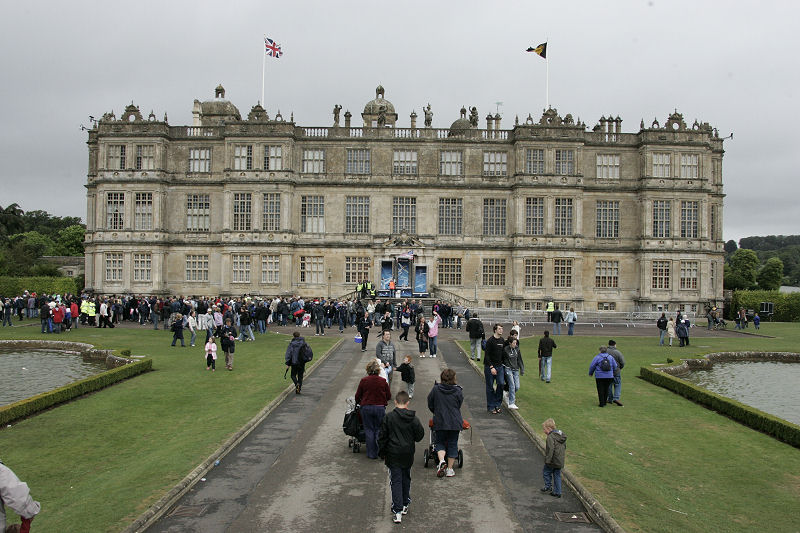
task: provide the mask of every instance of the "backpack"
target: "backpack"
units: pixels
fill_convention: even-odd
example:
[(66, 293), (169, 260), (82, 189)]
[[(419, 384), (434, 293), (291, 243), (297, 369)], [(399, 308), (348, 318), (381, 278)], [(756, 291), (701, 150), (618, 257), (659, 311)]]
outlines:
[(611, 365), (608, 359), (608, 357), (604, 357), (601, 362), (599, 366), (601, 371), (606, 372), (611, 371)]
[(310, 362), (313, 358), (313, 352), (311, 348), (308, 344), (304, 344), (300, 351), (300, 357), (301, 361), (305, 363)]

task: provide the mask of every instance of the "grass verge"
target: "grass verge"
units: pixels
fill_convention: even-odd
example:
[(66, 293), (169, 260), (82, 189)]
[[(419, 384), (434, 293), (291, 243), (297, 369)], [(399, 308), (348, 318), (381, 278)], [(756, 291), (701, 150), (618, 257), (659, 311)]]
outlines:
[[(28, 483), (35, 498), (42, 502), (43, 510), (34, 522), (36, 530), (65, 532), (120, 531), (216, 449), (285, 388), (283, 356), (289, 337), (272, 333), (257, 337), (257, 342), (237, 343), (234, 372), (227, 372), (221, 363), (214, 373), (206, 371), (202, 345), (191, 348), (170, 347), (171, 332), (144, 327), (107, 330), (82, 328), (61, 336), (62, 340), (86, 342), (105, 349), (131, 349), (134, 354), (153, 358), (153, 371), (29, 418), (0, 431), (0, 458)], [(60, 340), (57, 336), (39, 334), (37, 327), (0, 329), (1, 339), (35, 339)], [(317, 359), (337, 341), (339, 337), (317, 338), (308, 338)]]
[[(548, 385), (538, 379), (536, 355), (539, 337), (523, 339), (521, 347), (528, 369), (517, 396), (520, 413), (542, 437), (541, 422), (551, 416), (568, 436), (567, 465), (627, 532), (747, 532), (764, 529), (767, 516), (769, 531), (800, 531), (800, 450), (744, 426), (638, 377), (640, 367), (682, 358), (693, 358), (717, 351), (759, 350), (764, 351), (797, 351), (800, 346), (800, 325), (771, 323), (762, 328), (762, 333), (776, 336), (769, 338), (746, 335), (733, 338), (693, 338), (691, 348), (658, 347), (658, 337), (615, 337), (626, 360), (622, 381), (622, 408), (612, 405), (598, 409), (594, 379), (588, 375), (588, 367), (599, 346), (605, 345), (609, 337), (555, 336), (558, 346), (553, 355), (552, 382)], [(469, 351), (468, 342), (461, 345)]]

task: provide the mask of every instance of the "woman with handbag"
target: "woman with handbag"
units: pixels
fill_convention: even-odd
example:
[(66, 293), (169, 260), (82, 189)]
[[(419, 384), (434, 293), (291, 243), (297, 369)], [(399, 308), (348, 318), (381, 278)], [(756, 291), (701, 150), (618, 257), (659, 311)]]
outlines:
[(428, 348), (427, 324), (423, 314), (417, 315), (417, 319), (415, 327), (416, 339), (418, 343), (419, 351), (419, 357), (424, 358), (426, 357), (425, 353), (427, 352)]

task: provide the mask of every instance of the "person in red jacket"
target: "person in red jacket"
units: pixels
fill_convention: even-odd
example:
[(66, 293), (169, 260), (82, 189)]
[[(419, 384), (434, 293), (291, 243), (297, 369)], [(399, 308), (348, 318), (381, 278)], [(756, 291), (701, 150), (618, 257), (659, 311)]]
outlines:
[(53, 307), (52, 311), (53, 329), (53, 333), (61, 333), (62, 324), (64, 319), (64, 308), (58, 304)]
[(361, 415), (366, 437), (367, 457), (371, 459), (378, 459), (378, 434), (385, 412), (385, 407), (392, 396), (387, 381), (379, 375), (381, 366), (377, 359), (373, 359), (366, 366), (367, 376), (361, 379), (355, 395), (355, 403), (361, 406)]

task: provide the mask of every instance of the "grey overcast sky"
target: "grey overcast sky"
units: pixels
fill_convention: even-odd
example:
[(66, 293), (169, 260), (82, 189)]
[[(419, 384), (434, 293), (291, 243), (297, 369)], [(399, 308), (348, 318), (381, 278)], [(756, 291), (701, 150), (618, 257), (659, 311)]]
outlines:
[(502, 127), (512, 127), (515, 115), (538, 118), (545, 107), (545, 61), (524, 49), (547, 40), (550, 71), (550, 103), (562, 116), (569, 112), (592, 128), (601, 116), (620, 115), (624, 132), (638, 132), (640, 120), (662, 122), (676, 108), (690, 125), (696, 118), (718, 128), (722, 137), (734, 132), (734, 139), (725, 141), (723, 172), (725, 199), (724, 239), (737, 239), (750, 235), (800, 234), (797, 203), (799, 158), (796, 144), (800, 77), (798, 66), (800, 3), (793, 1), (636, 0), (547, 2), (519, 1), (268, 1), (46, 1), (5, 2), (0, 23), (0, 207), (16, 202), (25, 210), (41, 209), (60, 216), (85, 216), (86, 147), (88, 118), (113, 110), (117, 117), (132, 100), (146, 116), (152, 109), (159, 119), (167, 112), (170, 125), (190, 125), (193, 99), (211, 99), (219, 82), (244, 116), (260, 98), (264, 34), (283, 45), (282, 59), (267, 58), (266, 108), (272, 117), (279, 109), (287, 120), (291, 112), (299, 125), (330, 126), (334, 103), (354, 113), (353, 125), (361, 125), (360, 113), (380, 82), (399, 113), (398, 125), (408, 127), (410, 112), (431, 103), (434, 127), (448, 127), (463, 105), (477, 106), (481, 119), (501, 101)]

